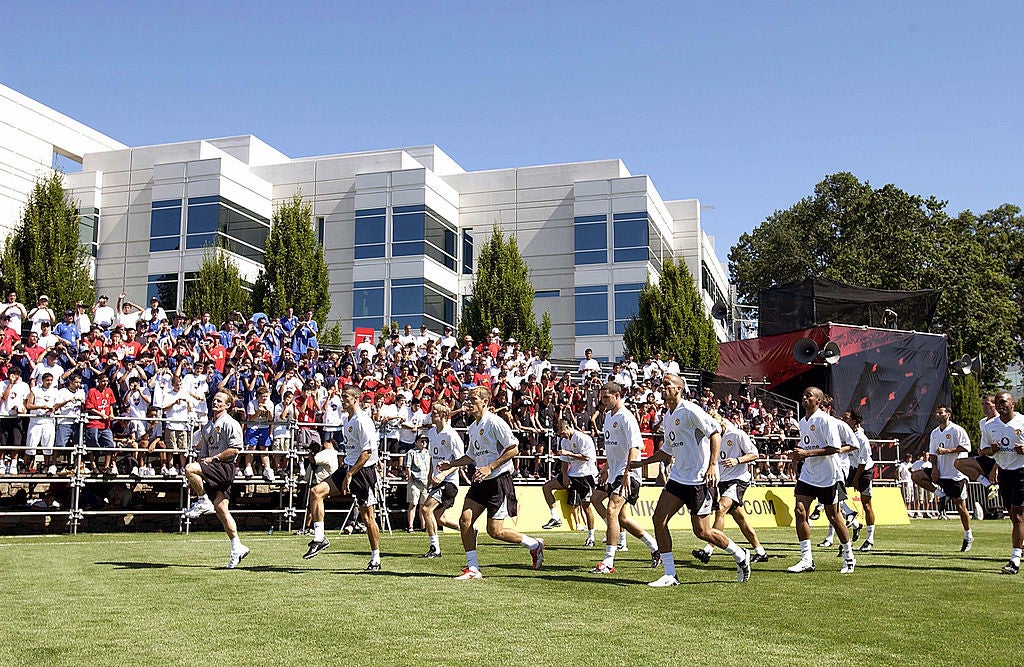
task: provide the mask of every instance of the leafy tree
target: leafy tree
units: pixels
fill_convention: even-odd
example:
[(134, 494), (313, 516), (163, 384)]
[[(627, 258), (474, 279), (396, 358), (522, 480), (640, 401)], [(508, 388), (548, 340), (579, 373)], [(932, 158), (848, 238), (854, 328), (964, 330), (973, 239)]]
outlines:
[(312, 226), (312, 206), (303, 202), (301, 193), (296, 192), (291, 201), (281, 205), (275, 210), (265, 248), (264, 268), (257, 279), (253, 292), (253, 302), (257, 310), (273, 315), (282, 314), (289, 305), (297, 314), (310, 310), (318, 322), (325, 322), (330, 308), (329, 283), (328, 273), (322, 250)]
[(207, 246), (204, 250), (203, 259), (194, 282), (187, 282), (183, 300), (183, 311), (190, 316), (198, 316), (204, 312), (210, 312), (212, 321), (217, 323), (224, 322), (233, 310), (245, 314), (251, 313), (251, 294), (243, 288), (241, 276), (237, 265), (222, 248)]
[(983, 416), (979, 384), (976, 376), (972, 374), (964, 376), (953, 376), (951, 380), (951, 409), (953, 413), (953, 420), (965, 429), (973, 442), (980, 442), (980, 421)]
[(535, 321), (532, 309), (534, 290), (530, 277), (530, 272), (519, 251), (514, 235), (504, 236), (499, 224), (495, 224), (490, 239), (480, 248), (477, 271), (471, 295), (466, 304), (459, 330), (460, 337), (468, 334), (476, 340), (485, 340), (487, 333), (496, 326), (505, 338), (514, 338), (526, 348), (537, 345), (539, 349), (550, 349), (550, 316), (545, 317), (539, 327)]
[(640, 293), (638, 311), (626, 326), (623, 336), (625, 350), (641, 361), (659, 351), (673, 353), (681, 367), (701, 369), (713, 372), (718, 368), (718, 344), (713, 322), (707, 314), (690, 272), (685, 265), (670, 258), (665, 262), (658, 284), (647, 284)]
[(982, 384), (999, 383), (1003, 369), (1024, 354), (1013, 342), (1021, 340), (1022, 311), (1014, 305), (1014, 289), (1010, 276), (1020, 276), (1024, 255), (1014, 255), (1024, 237), (1024, 226), (1017, 208), (1007, 205), (978, 217), (967, 211), (953, 218), (945, 211), (946, 203), (934, 197), (912, 195), (891, 184), (875, 189), (846, 172), (830, 175), (815, 186), (813, 194), (783, 211), (776, 211), (751, 232), (741, 236), (729, 254), (731, 278), (742, 300), (755, 300), (759, 290), (809, 277), (822, 277), (862, 287), (895, 290), (938, 289), (942, 292), (933, 323), (933, 331), (948, 334), (951, 350), (983, 354), (987, 361)]
[(57, 312), (73, 306), (78, 299), (90, 303), (94, 295), (94, 287), (91, 275), (89, 253), (80, 241), (79, 216), (75, 205), (64, 191), (63, 174), (58, 171), (37, 180), (26, 204), (20, 224), (7, 239), (0, 255), (0, 286), (4, 293), (15, 290), (23, 301), (29, 301), (41, 294), (49, 295), (51, 307)]
[(339, 319), (332, 325), (326, 328), (320, 332), (318, 339), (321, 348), (340, 348), (342, 345), (341, 323)]

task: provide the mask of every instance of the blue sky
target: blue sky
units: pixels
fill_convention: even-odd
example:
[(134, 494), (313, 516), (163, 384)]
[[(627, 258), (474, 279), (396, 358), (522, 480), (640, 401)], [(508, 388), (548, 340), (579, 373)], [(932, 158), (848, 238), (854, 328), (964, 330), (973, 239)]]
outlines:
[(1024, 142), (1021, 27), (1024, 2), (866, 2), (428, 3), (229, 3), (32, 3), (0, 2), (0, 82), (132, 146), (252, 132), (291, 157), (435, 143), (470, 170), (619, 157), (634, 174), (649, 174), (664, 199), (697, 197), (705, 207), (703, 222), (723, 259), (739, 235), (811, 192), (825, 174), (846, 170), (878, 186), (888, 183), (948, 200), (951, 212), (1022, 202)]

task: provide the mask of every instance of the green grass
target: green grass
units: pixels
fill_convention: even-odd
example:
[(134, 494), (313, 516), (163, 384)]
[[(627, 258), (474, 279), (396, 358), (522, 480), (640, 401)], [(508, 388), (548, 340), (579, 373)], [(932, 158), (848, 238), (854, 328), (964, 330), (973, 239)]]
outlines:
[(940, 665), (1024, 663), (1024, 641), (1018, 628), (1024, 578), (997, 574), (1008, 556), (1010, 525), (1005, 521), (976, 522), (974, 551), (961, 555), (959, 522), (919, 521), (908, 527), (878, 529), (875, 553), (860, 555), (854, 576), (841, 576), (834, 550), (816, 549), (817, 572), (792, 576), (783, 571), (799, 557), (795, 536), (788, 528), (759, 531), (773, 559), (755, 567), (750, 583), (737, 586), (732, 558), (720, 553), (705, 567), (688, 557), (697, 540), (680, 528), (673, 532), (682, 586), (658, 590), (641, 585), (659, 576), (647, 566), (647, 552), (637, 539), (617, 558), (615, 574), (601, 578), (585, 573), (601, 557), (601, 549), (583, 548), (580, 534), (545, 534), (549, 546), (543, 570), (531, 571), (528, 551), (481, 538), (482, 581), (452, 582), (465, 561), (456, 534), (442, 535), (443, 559), (419, 560), (427, 544), (424, 534), (384, 536), (384, 573), (360, 575), (368, 554), (365, 536), (331, 536), (332, 547), (311, 561), (302, 561), (306, 538), (258, 533), (242, 535), (252, 552), (237, 571), (224, 571), (229, 546), (222, 534), (124, 534), (0, 539), (2, 617), (1, 665), (195, 665), (199, 664), (510, 665)]

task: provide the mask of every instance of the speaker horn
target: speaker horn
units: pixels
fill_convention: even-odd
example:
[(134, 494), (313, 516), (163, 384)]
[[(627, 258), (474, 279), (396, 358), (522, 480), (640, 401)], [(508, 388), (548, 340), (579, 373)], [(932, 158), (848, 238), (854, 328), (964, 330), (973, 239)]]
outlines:
[(979, 375), (982, 371), (982, 360), (980, 352), (977, 356), (972, 359), (970, 367), (971, 372)]
[(962, 357), (949, 363), (950, 372), (952, 375), (960, 377), (965, 376), (971, 373), (972, 358), (966, 354)]
[(711, 311), (712, 317), (717, 320), (722, 320), (727, 318), (729, 311), (728, 305), (719, 299), (714, 305)]
[(818, 353), (818, 358), (826, 364), (829, 365), (833, 365), (837, 363), (841, 356), (841, 351), (839, 347), (836, 343), (829, 341), (822, 348)]
[(817, 358), (819, 347), (811, 338), (802, 338), (795, 343), (792, 349), (792, 354), (796, 361), (805, 364), (812, 364)]

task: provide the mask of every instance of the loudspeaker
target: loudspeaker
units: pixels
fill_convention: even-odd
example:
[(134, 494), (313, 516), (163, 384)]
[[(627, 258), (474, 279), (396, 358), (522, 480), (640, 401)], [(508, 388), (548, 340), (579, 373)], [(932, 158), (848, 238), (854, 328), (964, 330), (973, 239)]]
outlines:
[(716, 301), (711, 311), (711, 314), (714, 319), (722, 320), (727, 318), (729, 311), (728, 305), (722, 301)]
[(833, 365), (837, 363), (841, 356), (841, 352), (839, 346), (835, 343), (829, 340), (818, 353), (818, 357), (825, 363), (829, 365)]
[(819, 347), (811, 338), (802, 338), (792, 347), (792, 354), (796, 361), (800, 363), (809, 364), (813, 363), (817, 358)]

